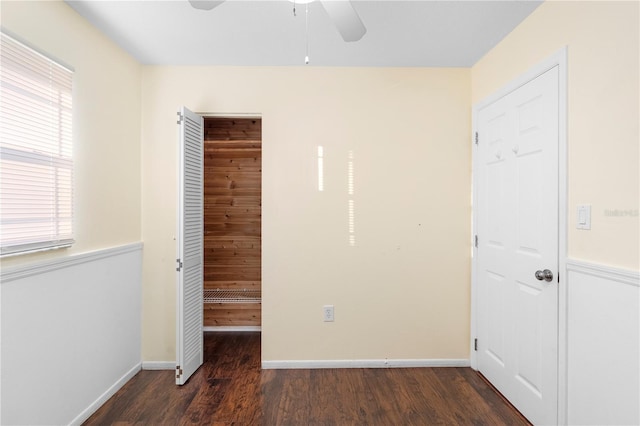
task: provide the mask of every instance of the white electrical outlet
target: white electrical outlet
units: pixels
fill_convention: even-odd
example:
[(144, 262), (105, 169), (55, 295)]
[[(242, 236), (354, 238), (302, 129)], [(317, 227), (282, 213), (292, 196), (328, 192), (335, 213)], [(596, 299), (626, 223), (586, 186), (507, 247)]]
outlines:
[(334, 320), (334, 306), (332, 305), (324, 305), (323, 308), (323, 321), (328, 322), (333, 322)]

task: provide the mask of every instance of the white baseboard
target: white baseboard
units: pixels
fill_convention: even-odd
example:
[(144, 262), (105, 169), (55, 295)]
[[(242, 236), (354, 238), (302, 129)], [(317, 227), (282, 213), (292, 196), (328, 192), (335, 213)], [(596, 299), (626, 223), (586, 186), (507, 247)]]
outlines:
[(142, 370), (175, 370), (176, 366), (176, 361), (143, 361), (141, 365), (142, 365)]
[(138, 363), (126, 373), (115, 383), (84, 410), (74, 419), (70, 423), (70, 425), (80, 425), (84, 422), (94, 413), (110, 398), (141, 370), (141, 364)]
[(260, 332), (262, 327), (258, 326), (206, 326), (202, 328), (204, 332)]
[(262, 361), (262, 369), (332, 369), (355, 368), (411, 368), (434, 367), (469, 367), (471, 362), (467, 359), (363, 359), (359, 360), (293, 360), (271, 361)]

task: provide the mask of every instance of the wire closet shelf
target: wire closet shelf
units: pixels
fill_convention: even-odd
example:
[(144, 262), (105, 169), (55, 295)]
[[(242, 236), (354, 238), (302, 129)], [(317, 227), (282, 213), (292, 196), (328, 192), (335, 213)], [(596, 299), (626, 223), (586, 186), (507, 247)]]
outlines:
[(261, 303), (261, 293), (259, 290), (237, 289), (204, 289), (204, 303)]

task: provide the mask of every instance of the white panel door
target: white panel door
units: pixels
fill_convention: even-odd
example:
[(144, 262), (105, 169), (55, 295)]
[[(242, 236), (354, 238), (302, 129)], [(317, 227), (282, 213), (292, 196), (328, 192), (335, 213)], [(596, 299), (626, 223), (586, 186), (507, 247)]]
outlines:
[(179, 113), (179, 144), (177, 238), (177, 327), (176, 384), (183, 385), (203, 362), (203, 118), (183, 107)]
[(478, 285), (478, 368), (514, 406), (534, 424), (557, 424), (558, 366), (558, 228), (559, 190), (558, 181), (559, 105), (558, 66), (548, 71), (478, 111), (477, 184), (477, 232), (478, 240), (476, 281)]

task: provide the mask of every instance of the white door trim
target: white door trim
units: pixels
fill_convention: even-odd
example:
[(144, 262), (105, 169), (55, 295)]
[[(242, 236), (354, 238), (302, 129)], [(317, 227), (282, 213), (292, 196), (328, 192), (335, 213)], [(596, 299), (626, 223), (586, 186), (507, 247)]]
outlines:
[(262, 119), (262, 113), (234, 113), (212, 112), (197, 112), (197, 114), (205, 118), (228, 118), (249, 119), (253, 118), (258, 119)]
[[(472, 163), (472, 205), (477, 206), (477, 193), (476, 174), (478, 169), (475, 140), (478, 113), (481, 109), (543, 74), (558, 65), (559, 81), (559, 131), (558, 140), (559, 204), (559, 234), (558, 249), (559, 261), (558, 328), (558, 424), (567, 424), (567, 287), (566, 283), (567, 271), (567, 47), (565, 46), (549, 58), (534, 66), (499, 90), (473, 106), (472, 111), (472, 133), (471, 138), (473, 158)], [(475, 238), (477, 226), (477, 212), (474, 207), (472, 215), (472, 264), (471, 297), (470, 352), (470, 364), (473, 369), (477, 370), (477, 353), (474, 349), (478, 323), (477, 308), (478, 304), (477, 277), (477, 259), (475, 243)]]

